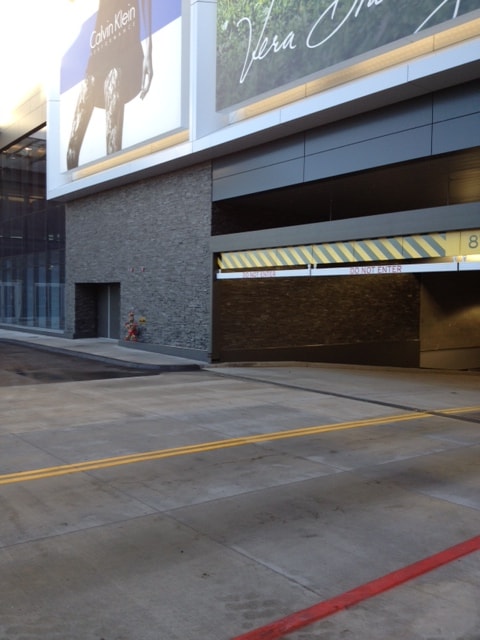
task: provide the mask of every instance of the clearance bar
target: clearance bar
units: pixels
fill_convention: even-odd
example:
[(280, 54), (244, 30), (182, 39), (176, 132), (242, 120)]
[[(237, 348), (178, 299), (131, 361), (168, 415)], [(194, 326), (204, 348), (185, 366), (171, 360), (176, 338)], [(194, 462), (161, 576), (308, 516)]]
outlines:
[(474, 262), (454, 259), (450, 262), (443, 262), (408, 264), (398, 263), (377, 265), (367, 264), (360, 264), (347, 267), (326, 267), (322, 268), (310, 267), (302, 269), (251, 270), (245, 271), (220, 272), (216, 274), (217, 279), (235, 279), (289, 277), (343, 276), (348, 275), (386, 275), (427, 272), (438, 272), (472, 270), (480, 270), (480, 261)]
[(318, 244), (287, 246), (220, 252), (217, 257), (217, 266), (220, 273), (235, 271), (245, 272), (250, 271), (259, 272), (274, 269), (300, 269), (299, 275), (306, 275), (300, 271), (321, 266), (333, 268), (368, 263), (396, 264), (401, 261), (426, 264), (454, 261), (468, 264), (460, 264), (457, 270), (472, 270), (480, 268), (474, 264), (480, 262), (480, 229), (455, 232), (358, 240)]

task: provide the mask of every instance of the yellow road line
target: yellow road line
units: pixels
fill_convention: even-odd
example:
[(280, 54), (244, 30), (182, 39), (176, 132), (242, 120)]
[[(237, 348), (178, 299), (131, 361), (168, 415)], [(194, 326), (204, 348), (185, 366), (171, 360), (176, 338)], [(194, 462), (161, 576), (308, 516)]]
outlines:
[(480, 411), (480, 406), (477, 406), (473, 407), (462, 407), (446, 409), (437, 410), (436, 413), (441, 414), (452, 415), (464, 413), (471, 413), (475, 411)]
[[(230, 439), (214, 441), (193, 445), (100, 459), (51, 467), (0, 475), (0, 485), (10, 484), (89, 471), (177, 456), (186, 455), (269, 441), (307, 436), (329, 432), (389, 424), (433, 417), (432, 413), (419, 411), (410, 413), (347, 422), (321, 426), (317, 426), (253, 435)], [(442, 413), (462, 413), (480, 410), (480, 407), (467, 407), (463, 408), (441, 410)]]

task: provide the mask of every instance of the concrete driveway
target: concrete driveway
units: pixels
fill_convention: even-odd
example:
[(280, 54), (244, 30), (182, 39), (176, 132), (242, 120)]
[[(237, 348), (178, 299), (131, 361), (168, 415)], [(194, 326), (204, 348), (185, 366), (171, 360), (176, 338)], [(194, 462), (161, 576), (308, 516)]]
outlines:
[[(425, 372), (353, 367), (287, 365), (272, 367), (218, 367), (145, 376), (11, 385), (0, 387), (0, 640), (217, 640), (274, 638), (346, 640), (478, 640), (480, 636), (480, 558), (475, 541), (480, 534), (480, 375), (472, 373)], [(317, 618), (323, 602), (339, 602), (342, 595), (352, 590), (362, 595), (355, 605)], [(431, 557), (431, 564), (417, 575), (399, 581), (400, 572)], [(386, 576), (383, 586), (372, 598), (364, 586)], [(314, 616), (298, 626), (305, 608)]]

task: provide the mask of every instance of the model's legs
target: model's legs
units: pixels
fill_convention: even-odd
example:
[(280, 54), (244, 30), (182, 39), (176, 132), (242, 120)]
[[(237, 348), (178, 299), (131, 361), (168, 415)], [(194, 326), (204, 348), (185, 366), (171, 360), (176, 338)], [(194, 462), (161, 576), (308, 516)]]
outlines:
[(104, 89), (106, 120), (106, 144), (107, 154), (111, 154), (122, 149), (122, 139), (124, 115), (124, 105), (121, 93), (122, 70), (114, 67), (108, 74), (105, 80)]
[(87, 76), (82, 83), (74, 115), (69, 143), (67, 153), (67, 168), (71, 169), (78, 166), (80, 151), (88, 124), (90, 120), (94, 106), (94, 101), (95, 79), (91, 76)]

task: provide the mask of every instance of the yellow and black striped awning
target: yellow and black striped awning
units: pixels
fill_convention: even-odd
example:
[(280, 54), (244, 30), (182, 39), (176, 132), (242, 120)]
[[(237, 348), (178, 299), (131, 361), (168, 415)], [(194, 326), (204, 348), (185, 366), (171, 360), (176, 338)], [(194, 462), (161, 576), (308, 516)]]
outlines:
[(480, 238), (480, 231), (469, 230), (462, 232), (422, 234), (417, 235), (359, 240), (348, 242), (324, 243), (220, 253), (217, 266), (222, 270), (237, 270), (271, 268), (284, 268), (300, 266), (354, 263), (376, 261), (392, 261), (412, 259), (428, 259), (459, 255), (467, 255), (479, 252), (477, 239)]

